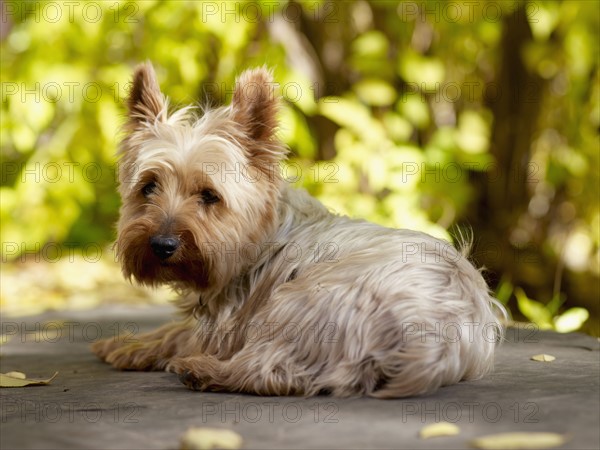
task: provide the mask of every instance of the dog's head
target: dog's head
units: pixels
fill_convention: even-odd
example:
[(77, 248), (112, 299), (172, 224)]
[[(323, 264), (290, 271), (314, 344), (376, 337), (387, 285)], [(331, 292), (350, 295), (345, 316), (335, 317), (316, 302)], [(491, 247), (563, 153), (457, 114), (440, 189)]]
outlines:
[(263, 68), (246, 71), (237, 79), (231, 104), (227, 107), (205, 110), (200, 114), (190, 107), (169, 114), (168, 102), (160, 90), (153, 67), (146, 62), (136, 69), (128, 101), (128, 120), (120, 151), (119, 177), (122, 202), (116, 247), (124, 274), (148, 285), (168, 283), (185, 288), (203, 289), (222, 286), (242, 270), (246, 263), (248, 245), (260, 244), (272, 230), (277, 218), (276, 204), (280, 185), (279, 163), (286, 153), (285, 147), (275, 138), (278, 99), (274, 94), (275, 87), (270, 72)]

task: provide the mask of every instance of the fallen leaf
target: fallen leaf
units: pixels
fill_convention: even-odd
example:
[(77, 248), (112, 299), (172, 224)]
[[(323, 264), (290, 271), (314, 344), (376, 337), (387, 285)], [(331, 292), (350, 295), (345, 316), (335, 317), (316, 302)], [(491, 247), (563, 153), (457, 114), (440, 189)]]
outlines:
[(451, 436), (458, 435), (460, 432), (460, 428), (454, 424), (446, 422), (441, 422), (429, 425), (423, 427), (420, 431), (420, 437), (423, 439), (427, 439), (432, 437)]
[(546, 354), (537, 354), (539, 355), (535, 355), (530, 358), (532, 360), (542, 362), (550, 362), (555, 360), (556, 359), (554, 356)]
[(566, 436), (560, 434), (545, 432), (534, 432), (530, 433), (524, 432), (515, 432), (511, 433), (503, 433), (485, 436), (472, 440), (471, 445), (477, 448), (489, 450), (502, 449), (510, 450), (521, 449), (539, 449), (552, 448), (562, 445), (567, 441)]
[(26, 379), (26, 375), (24, 373), (15, 371), (14, 371), (4, 374), (5, 376), (20, 379)]
[[(25, 375), (19, 372), (10, 372), (6, 374), (0, 374), (0, 387), (21, 387), (39, 385), (46, 385), (50, 383), (58, 374), (56, 371), (50, 379), (42, 380), (28, 379), (24, 378)], [(20, 376), (14, 377), (9, 374), (20, 374)]]
[(181, 450), (207, 450), (219, 448), (232, 450), (239, 449), (242, 444), (242, 439), (240, 435), (228, 429), (208, 428), (189, 428), (183, 437), (181, 443)]

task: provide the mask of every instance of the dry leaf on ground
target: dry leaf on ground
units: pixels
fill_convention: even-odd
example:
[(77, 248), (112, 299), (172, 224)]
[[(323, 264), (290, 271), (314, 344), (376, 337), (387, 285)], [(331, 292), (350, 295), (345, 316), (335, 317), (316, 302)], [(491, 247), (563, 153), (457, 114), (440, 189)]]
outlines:
[(433, 437), (450, 436), (458, 435), (460, 432), (460, 428), (456, 425), (452, 423), (444, 422), (437, 423), (425, 426), (421, 429), (419, 434), (422, 439), (425, 439)]
[(535, 355), (530, 358), (532, 360), (542, 362), (550, 362), (555, 360), (556, 359), (554, 356), (546, 354), (537, 354), (539, 355)]
[(19, 372), (10, 372), (5, 374), (0, 374), (0, 387), (22, 387), (40, 385), (46, 385), (50, 383), (58, 374), (56, 371), (51, 378), (45, 380), (35, 379), (27, 379), (23, 373)]
[(20, 379), (26, 379), (26, 375), (24, 373), (15, 371), (12, 371), (5, 374), (4, 375), (8, 377)]
[(232, 450), (239, 449), (242, 444), (242, 440), (241, 436), (233, 431), (227, 429), (209, 428), (190, 428), (183, 437), (181, 443), (181, 450), (199, 450), (222, 449), (228, 449)]
[(551, 448), (563, 445), (567, 441), (566, 436), (557, 433), (541, 432), (514, 432), (510, 433), (503, 433), (485, 436), (472, 440), (471, 445), (480, 449), (492, 450), (541, 449)]

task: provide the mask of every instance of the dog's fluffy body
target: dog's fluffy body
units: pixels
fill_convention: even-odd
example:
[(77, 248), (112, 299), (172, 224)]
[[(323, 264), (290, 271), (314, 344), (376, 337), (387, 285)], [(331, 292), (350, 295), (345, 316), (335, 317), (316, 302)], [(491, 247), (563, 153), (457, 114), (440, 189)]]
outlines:
[[(123, 200), (116, 245), (125, 275), (147, 285), (168, 284), (182, 292), (179, 304), (184, 317), (130, 343), (110, 339), (96, 343), (93, 350), (106, 361), (121, 369), (166, 370), (178, 373), (188, 387), (199, 390), (226, 390), (268, 395), (313, 395), (326, 392), (338, 396), (366, 395), (385, 398), (423, 394), (464, 379), (478, 379), (492, 369), (494, 348), (503, 331), (496, 316), (504, 311), (490, 295), (480, 272), (453, 245), (416, 231), (395, 230), (333, 214), (305, 192), (287, 187), (275, 169), (287, 151), (275, 137), (277, 102), (270, 73), (262, 68), (245, 72), (237, 82), (231, 106), (206, 111), (197, 119), (188, 108), (170, 115), (150, 64), (138, 67), (129, 101), (129, 119), (121, 151), (120, 192)], [(178, 244), (166, 252), (149, 244), (156, 236), (172, 238)]]

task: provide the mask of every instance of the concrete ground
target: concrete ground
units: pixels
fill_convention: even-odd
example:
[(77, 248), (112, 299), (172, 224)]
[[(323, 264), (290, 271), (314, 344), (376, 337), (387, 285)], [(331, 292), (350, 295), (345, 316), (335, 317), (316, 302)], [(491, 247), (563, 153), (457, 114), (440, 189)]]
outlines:
[[(0, 449), (104, 449), (177, 448), (181, 437), (189, 427), (213, 427), (233, 430), (242, 436), (244, 448), (338, 448), (343, 449), (382, 448), (468, 448), (471, 439), (488, 434), (518, 431), (549, 431), (568, 435), (568, 441), (562, 448), (600, 448), (600, 356), (598, 339), (577, 333), (562, 335), (530, 328), (509, 330), (506, 343), (498, 349), (495, 373), (482, 380), (447, 387), (430, 396), (395, 400), (358, 399), (267, 397), (233, 394), (192, 392), (186, 389), (173, 374), (158, 372), (119, 372), (98, 361), (89, 349), (89, 344), (99, 336), (110, 337), (118, 330), (135, 333), (143, 332), (169, 320), (171, 310), (164, 307), (145, 309), (105, 309), (75, 313), (49, 313), (34, 318), (18, 319), (2, 318), (2, 334), (11, 340), (0, 347), (0, 372), (22, 371), (32, 378), (46, 378), (58, 371), (58, 375), (49, 386), (0, 389)], [(418, 433), (423, 426), (440, 421), (454, 422), (462, 430), (458, 436), (420, 439)], [(547, 363), (531, 361), (530, 356), (541, 353), (552, 354), (557, 360)]]

